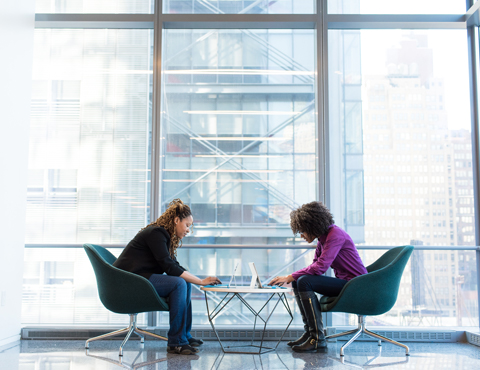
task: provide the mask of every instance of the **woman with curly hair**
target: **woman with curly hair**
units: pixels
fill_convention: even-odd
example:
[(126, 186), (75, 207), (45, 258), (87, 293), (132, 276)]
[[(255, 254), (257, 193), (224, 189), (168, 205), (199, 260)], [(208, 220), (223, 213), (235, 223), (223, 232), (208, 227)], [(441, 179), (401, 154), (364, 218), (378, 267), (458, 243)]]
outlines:
[(197, 346), (203, 344), (203, 340), (192, 338), (190, 332), (192, 325), (191, 284), (201, 285), (220, 284), (219, 278), (213, 277), (208, 277), (201, 279), (190, 273), (180, 265), (176, 258), (177, 250), (182, 244), (181, 240), (188, 234), (193, 223), (193, 217), (189, 206), (185, 204), (179, 199), (175, 199), (170, 203), (168, 208), (159, 218), (142, 229), (138, 233), (128, 244), (113, 265), (119, 268), (140, 275), (148, 279), (154, 286), (160, 297), (168, 298), (170, 326), (168, 333), (168, 343), (167, 352), (178, 354), (193, 354), (198, 352)]
[[(320, 305), (315, 293), (330, 296), (337, 296), (348, 281), (357, 276), (368, 273), (351, 238), (346, 232), (334, 224), (334, 220), (330, 211), (322, 202), (315, 201), (303, 205), (290, 213), (291, 220), (290, 225), (294, 234), (300, 233), (301, 237), (309, 243), (318, 238), (317, 246), (312, 264), (287, 276), (273, 278), (269, 285), (282, 285), (286, 283), (292, 283), (296, 301), (302, 316), (305, 332), (298, 340), (287, 343), (295, 352), (325, 351), (327, 347), (323, 327)], [(331, 266), (335, 273), (335, 278), (323, 275)]]

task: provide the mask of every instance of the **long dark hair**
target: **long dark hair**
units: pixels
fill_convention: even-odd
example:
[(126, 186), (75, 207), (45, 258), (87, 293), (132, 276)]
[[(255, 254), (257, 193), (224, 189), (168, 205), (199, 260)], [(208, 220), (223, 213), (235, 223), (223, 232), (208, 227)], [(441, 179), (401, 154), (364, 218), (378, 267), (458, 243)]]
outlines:
[(177, 216), (181, 220), (192, 215), (190, 207), (182, 202), (180, 199), (175, 199), (169, 203), (169, 207), (165, 211), (157, 220), (151, 223), (142, 229), (143, 230), (150, 226), (160, 226), (164, 228), (169, 234), (171, 238), (170, 249), (170, 254), (172, 258), (176, 258), (177, 250), (179, 248), (182, 246), (182, 241), (177, 236), (175, 232), (175, 223), (174, 221)]
[(327, 233), (330, 226), (334, 224), (334, 219), (329, 209), (320, 201), (314, 201), (303, 205), (290, 213), (290, 226), (294, 234), (302, 233), (306, 233), (311, 236), (316, 238)]

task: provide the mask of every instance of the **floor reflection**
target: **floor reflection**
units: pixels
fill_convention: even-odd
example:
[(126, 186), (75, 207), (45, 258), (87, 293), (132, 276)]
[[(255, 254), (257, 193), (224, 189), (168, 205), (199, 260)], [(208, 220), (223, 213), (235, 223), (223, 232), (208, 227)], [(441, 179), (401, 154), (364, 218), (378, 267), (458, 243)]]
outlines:
[[(290, 370), (288, 366), (286, 365), (277, 352), (272, 352), (265, 354), (261, 355), (255, 354), (250, 355), (248, 354), (242, 354), (243, 360), (247, 359), (251, 359), (251, 363), (254, 369), (262, 370), (267, 369), (272, 369), (271, 365), (272, 361), (276, 363), (275, 369), (283, 369)], [(231, 369), (232, 367), (232, 360), (236, 362), (235, 358), (229, 357), (233, 354), (227, 354), (222, 351), (220, 351), (213, 364), (210, 370)], [(233, 356), (239, 356), (238, 354)]]
[[(309, 354), (303, 353), (292, 352), (292, 358), (296, 360), (296, 365), (295, 370), (300, 369), (306, 370), (310, 370), (328, 367), (330, 367), (335, 363), (328, 357), (327, 353), (320, 353), (322, 354), (313, 353)], [(304, 367), (298, 367), (303, 366)]]
[[(383, 367), (408, 363), (410, 356), (405, 355), (392, 357), (386, 356), (382, 356), (382, 347), (379, 345), (377, 353), (373, 355), (358, 356), (347, 356), (349, 355), (341, 356), (329, 356), (329, 358), (342, 364), (346, 364), (352, 367), (356, 368), (365, 369), (377, 367)], [(360, 365), (363, 357), (366, 357), (365, 362)]]
[[(119, 341), (111, 340), (96, 344), (96, 348), (91, 348), (86, 353), (83, 341), (35, 341), (24, 341), (13, 346), (0, 348), (0, 369), (37, 370), (106, 370), (115, 369), (170, 370), (271, 370), (356, 369), (368, 369), (376, 367), (384, 367), (390, 369), (411, 369), (434, 370), (448, 369), (463, 370), (480, 369), (480, 347), (462, 343), (409, 343), (411, 356), (406, 357), (403, 349), (387, 344), (379, 348), (375, 342), (361, 342), (352, 344), (343, 358), (339, 355), (342, 342), (329, 344), (327, 353), (295, 353), (282, 341), (277, 350), (262, 355), (254, 354), (224, 354), (218, 342), (208, 341), (201, 347), (198, 355), (183, 356), (166, 353), (166, 343), (158, 341), (148, 341), (142, 346), (136, 342), (128, 343), (125, 349), (123, 358), (119, 358), (118, 353)], [(240, 342), (229, 342), (234, 345)]]
[(125, 369), (134, 370), (144, 368), (152, 369), (185, 370), (200, 369), (196, 364), (200, 359), (200, 355), (182, 355), (170, 354), (163, 351), (142, 350), (137, 353), (133, 351), (124, 351), (124, 356), (120, 357), (118, 353), (110, 352), (99, 354), (92, 354), (91, 351), (86, 351), (86, 356), (112, 364)]
[(156, 359), (157, 354), (156, 353), (140, 351), (138, 353), (132, 361), (128, 363), (129, 360), (125, 359), (126, 355), (122, 356), (118, 356), (118, 354), (109, 354), (105, 356), (95, 355), (91, 354), (89, 350), (86, 350), (85, 352), (87, 356), (111, 363), (125, 369), (134, 370), (147, 366), (166, 361), (169, 359), (165, 356)]

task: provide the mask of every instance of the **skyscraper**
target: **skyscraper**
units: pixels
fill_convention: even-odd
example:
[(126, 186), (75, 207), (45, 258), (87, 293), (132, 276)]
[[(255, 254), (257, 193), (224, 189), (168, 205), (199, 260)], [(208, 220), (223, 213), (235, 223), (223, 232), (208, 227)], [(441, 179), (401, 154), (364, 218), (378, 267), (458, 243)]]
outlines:
[[(407, 33), (397, 45), (386, 52), (387, 75), (366, 75), (363, 82), (364, 92), (364, 159), (365, 181), (365, 241), (367, 245), (393, 245), (416, 244), (439, 246), (460, 245), (473, 241), (473, 184), (469, 156), (471, 138), (469, 131), (454, 131), (449, 129), (449, 118), (445, 106), (445, 88), (443, 79), (434, 75), (432, 50), (428, 45), (427, 35)], [(413, 311), (404, 312), (412, 321), (421, 320), (423, 315), (433, 323), (441, 317), (456, 317), (455, 303), (458, 298), (459, 285), (451, 282), (458, 281), (459, 258), (463, 252), (449, 251), (416, 251), (409, 266), (410, 274), (404, 276), (397, 303), (399, 307), (413, 307)], [(413, 291), (405, 288), (414, 285)], [(411, 276), (412, 282), (406, 277)]]

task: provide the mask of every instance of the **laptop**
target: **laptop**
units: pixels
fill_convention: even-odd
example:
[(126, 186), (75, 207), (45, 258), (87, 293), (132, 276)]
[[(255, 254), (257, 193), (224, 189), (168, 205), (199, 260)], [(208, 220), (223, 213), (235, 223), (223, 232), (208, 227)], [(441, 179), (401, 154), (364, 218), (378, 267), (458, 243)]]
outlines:
[(263, 285), (260, 280), (258, 273), (255, 266), (254, 262), (249, 262), (249, 265), (252, 275), (250, 286), (251, 289), (286, 289), (285, 287), (275, 286)]
[[(286, 289), (285, 287), (265, 285), (261, 283), (258, 273), (255, 266), (254, 262), (249, 262), (249, 266), (252, 274), (251, 282), (249, 287), (252, 289)], [(239, 263), (237, 263), (234, 270), (229, 283), (228, 284), (206, 285), (205, 287), (225, 288), (242, 287), (236, 285), (235, 274), (238, 267)], [(232, 286), (232, 281), (234, 283)]]
[[(225, 287), (227, 288), (236, 286), (235, 274), (239, 264), (241, 263), (237, 263), (235, 267), (230, 280), (228, 284), (206, 285), (208, 286), (205, 287), (214, 287), (218, 288), (221, 287)], [(234, 285), (232, 285), (232, 282), (234, 282)]]

